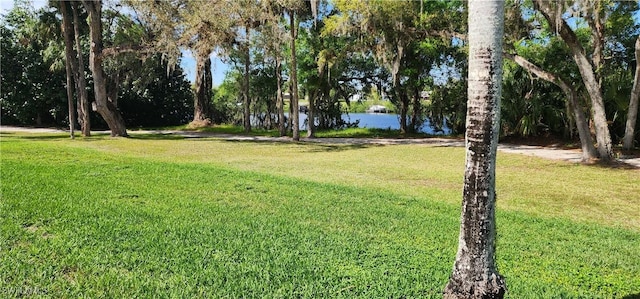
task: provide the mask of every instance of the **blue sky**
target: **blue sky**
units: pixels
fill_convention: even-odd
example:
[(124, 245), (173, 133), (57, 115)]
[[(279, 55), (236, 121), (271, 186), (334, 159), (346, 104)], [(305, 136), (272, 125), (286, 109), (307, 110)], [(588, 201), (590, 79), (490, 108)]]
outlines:
[[(219, 86), (223, 82), (226, 72), (229, 68), (229, 66), (223, 62), (217, 55), (213, 54), (211, 55), (212, 65), (212, 70), (213, 86)], [(195, 79), (195, 59), (189, 51), (183, 51), (183, 57), (180, 64), (186, 75), (188, 80), (194, 83)]]

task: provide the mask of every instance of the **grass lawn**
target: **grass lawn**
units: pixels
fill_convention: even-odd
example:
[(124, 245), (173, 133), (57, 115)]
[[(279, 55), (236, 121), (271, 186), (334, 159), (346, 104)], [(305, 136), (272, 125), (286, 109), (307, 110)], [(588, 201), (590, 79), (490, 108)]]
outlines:
[[(331, 145), (300, 143), (234, 142), (212, 139), (146, 135), (115, 139), (103, 136), (72, 140), (63, 134), (25, 134), (3, 133), (0, 139), (0, 297), (49, 297), (53, 298), (108, 297), (317, 298), (439, 298), (450, 273), (457, 249), (464, 149), (421, 145)], [(639, 298), (640, 290), (640, 171), (602, 168), (500, 153), (498, 164), (498, 266), (508, 281), (508, 298)]]

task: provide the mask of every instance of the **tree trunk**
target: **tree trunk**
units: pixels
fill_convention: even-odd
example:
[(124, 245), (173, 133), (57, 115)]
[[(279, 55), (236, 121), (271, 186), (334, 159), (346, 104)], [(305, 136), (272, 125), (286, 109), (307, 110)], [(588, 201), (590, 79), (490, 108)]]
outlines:
[(72, 68), (72, 65), (77, 63), (73, 46), (73, 34), (72, 16), (70, 13), (71, 8), (69, 2), (65, 1), (60, 3), (60, 9), (62, 16), (62, 29), (64, 37), (65, 51), (65, 56), (66, 84), (68, 103), (69, 125), (71, 139), (75, 139), (75, 122), (76, 124), (73, 90), (73, 73), (75, 69), (77, 72), (77, 66)]
[(278, 126), (279, 136), (286, 136), (286, 127), (284, 109), (284, 99), (282, 89), (282, 73), (281, 66), (282, 64), (279, 55), (276, 55), (275, 59), (276, 61), (276, 68), (277, 90), (277, 102), (276, 102), (278, 117)]
[(556, 85), (561, 88), (567, 97), (568, 103), (575, 120), (582, 148), (582, 161), (588, 161), (597, 158), (597, 153), (593, 143), (589, 128), (589, 125), (583, 112), (582, 105), (579, 103), (577, 93), (575, 89), (555, 74), (548, 72), (544, 70), (522, 57), (517, 55), (505, 54), (507, 58), (512, 60), (529, 72), (534, 74), (540, 78)]
[(196, 126), (204, 126), (209, 125), (211, 121), (210, 116), (211, 89), (212, 85), (211, 64), (211, 60), (208, 53), (200, 52), (196, 52), (196, 71), (194, 97), (194, 117), (192, 123)]
[(568, 46), (577, 65), (585, 86), (590, 97), (592, 105), (593, 120), (595, 125), (596, 135), (598, 146), (597, 150), (602, 161), (607, 162), (613, 159), (612, 150), (612, 143), (607, 121), (602, 93), (596, 74), (593, 67), (586, 56), (585, 51), (575, 34), (565, 21), (557, 14), (557, 10), (552, 6), (551, 2), (544, 0), (534, 0), (535, 7), (544, 15), (552, 29), (559, 33), (561, 37)]
[(409, 102), (401, 88), (400, 80), (398, 76), (401, 65), (402, 60), (404, 53), (404, 47), (402, 41), (396, 40), (396, 50), (395, 56), (393, 62), (390, 67), (392, 78), (392, 85), (397, 101), (400, 101), (400, 130), (401, 134), (407, 133), (407, 118)]
[[(411, 131), (415, 133), (419, 131), (420, 119), (422, 112), (421, 100), (420, 95), (420, 91), (417, 87), (413, 87), (413, 101), (412, 105), (413, 109), (412, 108), (411, 127)], [(418, 78), (415, 78), (416, 82), (417, 82)]]
[(297, 33), (295, 19), (295, 12), (291, 11), (290, 13), (291, 39), (291, 89), (292, 91), (290, 101), (291, 109), (292, 113), (290, 116), (292, 119), (292, 139), (295, 141), (299, 141), (300, 137), (299, 126), (299, 112), (298, 97), (297, 74), (297, 69), (296, 46), (296, 39)]
[[(308, 131), (307, 138), (315, 138), (316, 124), (315, 126), (316, 112), (316, 99), (319, 98), (320, 92), (320, 86), (315, 91), (309, 95), (309, 106), (307, 118), (308, 122)], [(324, 73), (324, 66), (318, 72), (319, 83), (323, 81)]]
[(308, 109), (307, 118), (308, 123), (307, 128), (308, 129), (307, 136), (309, 138), (315, 138), (315, 133), (316, 129), (315, 122), (315, 95), (310, 95), (309, 98), (309, 105)]
[(102, 1), (83, 0), (84, 5), (89, 14), (90, 42), (91, 40), (90, 63), (90, 67), (93, 75), (95, 98), (96, 110), (103, 118), (111, 130), (111, 137), (120, 136), (124, 137), (128, 136), (124, 120), (119, 110), (112, 102), (107, 99), (108, 94), (106, 84), (107, 82), (102, 64), (102, 22), (101, 17)]
[(244, 109), (243, 118), (243, 122), (244, 132), (247, 133), (251, 131), (251, 120), (250, 116), (251, 114), (250, 107), (251, 101), (249, 91), (250, 62), (251, 56), (250, 58), (249, 38), (250, 30), (249, 25), (245, 25), (245, 31), (247, 42), (243, 50), (244, 58), (244, 65), (243, 82), (242, 86), (243, 90), (242, 92), (243, 96), (243, 111)]
[(408, 133), (407, 124), (408, 112), (409, 100), (405, 93), (398, 88), (398, 90), (396, 93), (400, 101), (400, 130), (401, 134), (405, 134)]
[(118, 94), (120, 78), (120, 73), (119, 71), (112, 75), (113, 76), (107, 78), (107, 100), (113, 104), (116, 108), (118, 105)]
[(598, 87), (602, 90), (602, 77), (600, 73), (602, 70), (604, 62), (604, 47), (605, 43), (604, 34), (604, 27), (602, 23), (602, 1), (595, 1), (591, 4), (591, 10), (590, 17), (586, 18), (592, 33), (593, 49), (592, 59), (595, 72), (596, 81), (598, 82)]
[(81, 35), (80, 30), (79, 15), (78, 11), (79, 9), (77, 1), (70, 1), (73, 15), (74, 35), (77, 58), (77, 71), (74, 71), (74, 77), (76, 85), (78, 121), (81, 127), (82, 136), (87, 137), (91, 135), (90, 106), (89, 107), (88, 92), (86, 86), (84, 62), (80, 38)]
[(498, 273), (495, 262), (496, 236), (495, 211), (495, 170), (500, 118), (500, 105), (502, 74), (502, 44), (504, 17), (504, 1), (498, 1), (470, 0), (469, 5), (469, 52), (468, 105), (466, 127), (466, 163), (458, 250), (451, 277), (444, 291), (444, 298), (503, 298), (506, 291), (505, 279)]
[(631, 94), (629, 107), (625, 129), (625, 133), (623, 139), (623, 149), (629, 150), (633, 148), (633, 143), (635, 135), (635, 129), (636, 125), (639, 102), (640, 92), (640, 36), (638, 36), (635, 45), (635, 49), (636, 67), (633, 85)]

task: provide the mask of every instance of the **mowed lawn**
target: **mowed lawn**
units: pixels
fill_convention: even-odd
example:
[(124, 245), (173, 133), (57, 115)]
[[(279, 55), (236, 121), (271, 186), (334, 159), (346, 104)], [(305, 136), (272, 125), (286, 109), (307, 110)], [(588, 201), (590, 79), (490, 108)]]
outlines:
[[(194, 298), (439, 298), (450, 273), (457, 248), (464, 154), (463, 148), (416, 145), (337, 145), (279, 142), (237, 142), (205, 138), (186, 139), (172, 136), (138, 135), (128, 139), (102, 136), (69, 140), (67, 135), (2, 133), (0, 140), (0, 297), (101, 298)], [(508, 298), (638, 298), (640, 294), (640, 171), (587, 166), (511, 154), (499, 153), (497, 174), (498, 228), (497, 263), (508, 284)]]

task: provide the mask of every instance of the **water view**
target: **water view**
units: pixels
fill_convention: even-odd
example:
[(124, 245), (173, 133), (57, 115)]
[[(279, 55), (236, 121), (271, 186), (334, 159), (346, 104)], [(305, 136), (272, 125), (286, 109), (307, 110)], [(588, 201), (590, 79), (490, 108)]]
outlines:
[[(394, 130), (400, 130), (399, 115), (395, 114), (371, 113), (350, 113), (342, 115), (343, 120), (352, 123), (359, 121), (358, 127), (363, 128), (389, 129)], [(432, 127), (430, 122), (427, 119), (419, 131), (422, 133), (437, 135), (446, 135), (450, 133), (450, 130), (446, 127), (443, 128), (444, 132), (437, 131)], [(306, 125), (307, 115), (303, 113), (300, 113), (300, 129), (306, 129)]]

